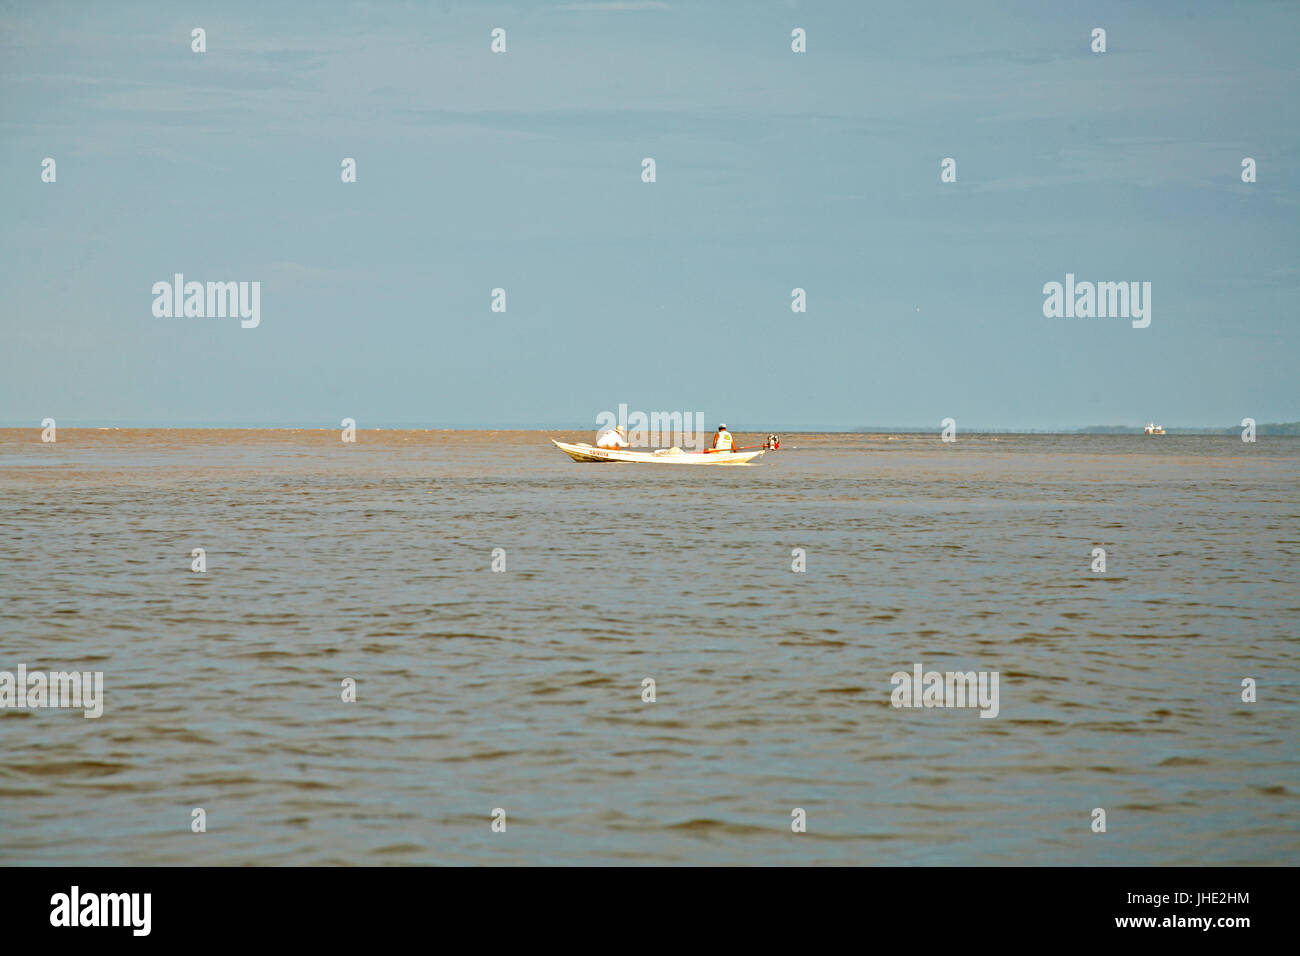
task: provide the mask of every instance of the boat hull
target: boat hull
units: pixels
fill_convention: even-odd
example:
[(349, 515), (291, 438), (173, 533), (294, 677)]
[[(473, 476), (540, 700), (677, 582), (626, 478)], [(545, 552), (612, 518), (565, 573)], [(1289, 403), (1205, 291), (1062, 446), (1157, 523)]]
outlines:
[(597, 448), (586, 443), (566, 443), (551, 439), (554, 445), (575, 461), (597, 463), (617, 462), (698, 466), (721, 466), (744, 465), (763, 454), (763, 450), (748, 452), (693, 453), (676, 450), (666, 450), (659, 453)]

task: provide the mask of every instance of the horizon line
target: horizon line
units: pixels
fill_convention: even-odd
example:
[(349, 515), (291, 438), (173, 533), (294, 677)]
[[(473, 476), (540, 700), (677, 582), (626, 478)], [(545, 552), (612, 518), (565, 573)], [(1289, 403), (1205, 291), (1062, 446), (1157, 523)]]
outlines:
[[(107, 430), (303, 430), (338, 431), (340, 426), (316, 423), (183, 422), (125, 421), (106, 424), (102, 421), (72, 420), (60, 423), (56, 427)], [(587, 424), (521, 423), (419, 423), (386, 421), (373, 425), (356, 424), (357, 431), (378, 430), (413, 431), (594, 431), (594, 426)], [(943, 425), (872, 425), (824, 427), (786, 424), (752, 429), (740, 427), (731, 430), (741, 433), (782, 432), (793, 434), (927, 434), (943, 431)], [(1081, 426), (957, 426), (958, 433), (975, 434), (1073, 434), (1103, 431), (1142, 430), (1144, 425), (1110, 424), (1093, 424)], [(1187, 431), (1211, 431), (1234, 432), (1242, 428), (1240, 424), (1224, 425), (1162, 425), (1166, 432)], [(41, 423), (0, 421), (2, 429), (42, 429)], [(1257, 423), (1256, 429), (1300, 426), (1300, 421)]]

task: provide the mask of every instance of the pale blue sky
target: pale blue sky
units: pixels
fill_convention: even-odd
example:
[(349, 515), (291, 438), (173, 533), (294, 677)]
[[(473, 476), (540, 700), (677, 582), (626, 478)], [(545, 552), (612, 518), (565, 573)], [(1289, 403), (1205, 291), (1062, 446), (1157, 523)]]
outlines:
[[(1297, 3), (1043, 3), (149, 3), (6, 3), (0, 12), (0, 422), (336, 424), (592, 424), (601, 409), (697, 410), (742, 430), (900, 425), (1039, 428), (1158, 421), (1168, 426), (1297, 420), (1298, 268)], [(189, 279), (262, 281), (261, 327), (244, 331), (236, 320), (154, 318), (150, 286), (180, 271)], [(1152, 282), (1152, 323), (1042, 317), (1042, 286), (1070, 272), (1080, 279)], [(940, 160), (957, 158), (958, 183), (939, 183)], [(507, 29), (508, 53), (489, 53), (491, 28)], [(358, 159), (358, 183), (340, 183), (342, 157)], [(1241, 157), (1258, 160), (1259, 182), (1240, 182)], [(790, 53), (791, 28), (808, 30), (808, 53)], [(789, 311), (794, 286), (808, 290), (808, 314)], [(1089, 52), (1094, 26), (1108, 30), (1108, 53)], [(643, 156), (657, 159), (658, 183), (639, 181)], [(58, 183), (40, 182), (42, 157), (57, 159)], [(507, 289), (508, 313), (490, 312), (490, 290)], [(206, 28), (208, 53), (190, 52), (192, 27)]]

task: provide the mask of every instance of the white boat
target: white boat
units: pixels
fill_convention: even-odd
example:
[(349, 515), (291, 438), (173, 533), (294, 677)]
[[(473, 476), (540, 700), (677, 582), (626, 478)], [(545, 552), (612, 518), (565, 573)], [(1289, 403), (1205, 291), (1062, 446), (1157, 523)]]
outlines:
[(1144, 435), (1163, 435), (1166, 433), (1164, 427), (1150, 423), (1145, 426), (1144, 431)]
[(763, 450), (736, 452), (687, 452), (677, 447), (649, 452), (598, 448), (586, 443), (566, 443), (551, 439), (554, 445), (578, 462), (632, 462), (696, 466), (707, 465), (721, 466), (730, 465), (742, 465), (763, 454)]

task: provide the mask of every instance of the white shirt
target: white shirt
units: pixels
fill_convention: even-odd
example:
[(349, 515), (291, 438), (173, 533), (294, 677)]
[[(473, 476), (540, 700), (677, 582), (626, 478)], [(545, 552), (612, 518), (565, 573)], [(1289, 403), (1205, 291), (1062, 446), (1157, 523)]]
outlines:
[(610, 446), (623, 447), (630, 447), (629, 445), (618, 432), (611, 428), (608, 428), (597, 434), (595, 443), (597, 447), (606, 447)]
[(716, 432), (715, 447), (718, 451), (731, 451), (734, 447), (734, 443), (731, 435), (728, 431)]

